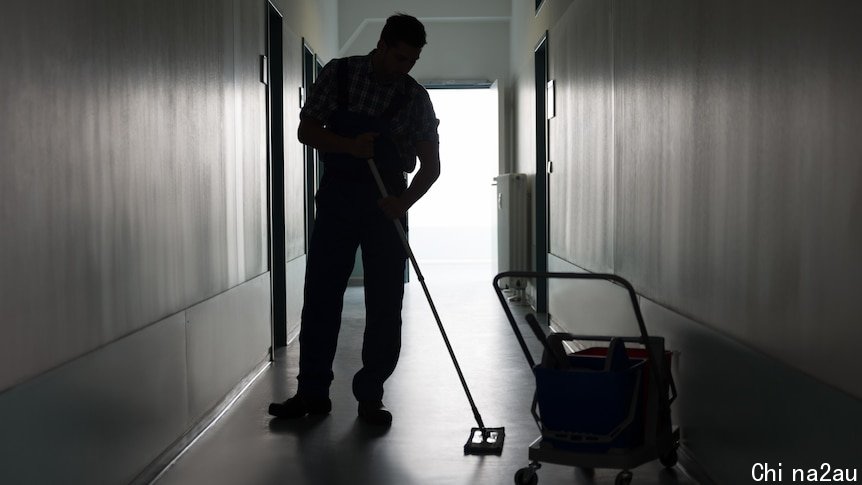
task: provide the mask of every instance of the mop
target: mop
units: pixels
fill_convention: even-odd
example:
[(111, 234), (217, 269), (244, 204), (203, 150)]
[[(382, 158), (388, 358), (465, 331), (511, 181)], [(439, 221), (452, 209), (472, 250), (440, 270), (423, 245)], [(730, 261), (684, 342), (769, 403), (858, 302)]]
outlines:
[[(478, 426), (471, 429), (470, 435), (464, 447), (464, 454), (485, 455), (492, 454), (501, 455), (505, 436), (505, 431), (503, 427), (490, 428), (485, 426), (464, 377), (430, 294), (411, 248), (407, 240), (405, 232), (400, 220), (396, 218), (393, 221), (400, 238), (426, 296), (436, 322), (472, 410), (475, 419)], [(383, 198), (389, 196), (373, 159), (368, 159), (368, 164)]]

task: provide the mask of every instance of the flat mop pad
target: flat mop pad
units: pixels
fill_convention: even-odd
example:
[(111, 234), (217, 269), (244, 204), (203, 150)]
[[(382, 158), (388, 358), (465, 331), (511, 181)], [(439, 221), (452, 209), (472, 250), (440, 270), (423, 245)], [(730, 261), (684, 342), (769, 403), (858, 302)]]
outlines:
[(470, 436), (467, 442), (464, 446), (464, 454), (483, 455), (499, 455), (502, 453), (505, 434), (504, 428), (472, 428)]

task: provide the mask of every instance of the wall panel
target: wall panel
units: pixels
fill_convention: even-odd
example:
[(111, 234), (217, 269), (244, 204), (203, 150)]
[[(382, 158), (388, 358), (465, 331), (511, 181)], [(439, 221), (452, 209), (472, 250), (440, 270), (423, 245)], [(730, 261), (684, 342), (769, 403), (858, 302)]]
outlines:
[(605, 271), (613, 267), (613, 190), (614, 186), (613, 101), (613, 70), (611, 23), (611, 3), (599, 0), (575, 1), (549, 33), (549, 58), (550, 78), (555, 84), (555, 117), (549, 121), (549, 158), (554, 164), (549, 178), (550, 252), (593, 270)]
[(661, 284), (663, 293), (685, 298), (702, 293), (693, 280), (706, 273), (708, 260), (698, 253), (709, 245), (708, 220), (703, 217), (710, 203), (708, 190), (703, 189), (711, 184), (710, 163), (697, 152), (695, 127), (697, 50), (696, 43), (696, 2), (662, 0), (646, 6), (632, 2), (618, 2), (615, 63), (616, 151), (619, 183), (616, 194), (618, 205), (617, 229), (618, 271), (631, 277), (643, 289)]
[(0, 22), (0, 87), (3, 115), (0, 119), (0, 209), (0, 295), (0, 318), (5, 324), (0, 346), (0, 389), (4, 389), (89, 350), (105, 344), (265, 271), (263, 170), (265, 166), (263, 85), (257, 79), (257, 56), (262, 52), (263, 22), (262, 3), (233, 0), (70, 2), (54, 0), (36, 3), (21, 1), (6, 2)]
[(266, 93), (265, 88), (260, 82), (260, 64), (259, 55), (265, 52), (265, 21), (262, 3), (254, 0), (233, 0), (234, 21), (234, 41), (231, 47), (235, 52), (233, 83), (236, 96), (227, 96), (226, 103), (234, 106), (242, 113), (240, 118), (230, 119), (225, 130), (228, 145), (232, 142), (236, 146), (234, 183), (241, 189), (233, 203), (242, 223), (237, 231), (243, 238), (242, 245), (235, 253), (244, 258), (244, 271), (238, 273), (242, 281), (248, 281), (268, 270), (268, 260), (269, 242), (267, 236), (269, 217), (267, 205), (268, 190), (267, 167), (267, 147)]
[(265, 359), (270, 340), (270, 277), (267, 273), (43, 374), (0, 395), (0, 458), (0, 483), (130, 483), (157, 456), (162, 466), (171, 460), (160, 455), (194, 426)]
[(284, 98), (284, 123), (285, 165), (284, 169), (286, 245), (286, 260), (289, 261), (305, 254), (305, 161), (303, 145), (299, 142), (297, 136), (300, 106), (299, 90), (302, 85), (302, 39), (286, 27), (283, 38), (284, 58), (283, 86)]
[(221, 400), (230, 389), (239, 382), (257, 365), (266, 359), (271, 342), (271, 323), (270, 274), (266, 273), (223, 294), (194, 306), (185, 312), (185, 324), (187, 335), (188, 387), (189, 415), (195, 417), (202, 416)]
[(645, 295), (697, 318), (787, 363), (855, 395), (862, 396), (860, 380), (835, 355), (850, 355), (862, 335), (855, 309), (854, 277), (862, 268), (862, 226), (849, 222), (862, 219), (859, 193), (862, 186), (862, 142), (852, 127), (860, 127), (862, 107), (862, 53), (857, 25), (862, 18), (862, 7), (853, 2), (831, 2), (829, 6), (801, 1), (780, 4), (740, 2), (692, 2), (665, 0), (653, 2), (620, 1), (615, 57), (617, 157), (619, 172), (616, 253), (618, 272), (630, 278)]
[(0, 484), (87, 483), (129, 483), (142, 468), (175, 440), (189, 425), (186, 360), (185, 314), (178, 313), (114, 343), (84, 356), (0, 395), (0, 410), (2, 429), (0, 436)]

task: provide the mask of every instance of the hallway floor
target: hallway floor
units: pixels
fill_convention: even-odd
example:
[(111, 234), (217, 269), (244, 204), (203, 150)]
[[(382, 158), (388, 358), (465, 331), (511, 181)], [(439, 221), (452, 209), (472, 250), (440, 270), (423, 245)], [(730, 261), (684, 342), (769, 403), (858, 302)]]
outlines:
[[(329, 417), (291, 421), (273, 420), (267, 413), (268, 404), (294, 395), (299, 345), (291, 343), (234, 404), (156, 483), (160, 484), (271, 484), (312, 485), (511, 484), (516, 470), (527, 465), (527, 447), (540, 435), (529, 410), (534, 388), (533, 377), (490, 284), (493, 276), (490, 264), (422, 264), (425, 278), (486, 426), (506, 428), (503, 456), (464, 456), (463, 446), (475, 422), (418, 280), (405, 286), (403, 342), (400, 364), (387, 384), (384, 402), (394, 415), (392, 427), (382, 433), (360, 423), (356, 417), (356, 403), (351, 392), (351, 377), (359, 368), (364, 309), (362, 287), (348, 288), (331, 395), (334, 407)], [(618, 471), (597, 469), (593, 475), (572, 467), (545, 465), (538, 472), (540, 484), (612, 484)], [(693, 484), (679, 465), (666, 471), (657, 461), (634, 469), (634, 484)], [(538, 359), (540, 346), (526, 329), (525, 337)], [(517, 315), (526, 313), (526, 307), (514, 307)]]

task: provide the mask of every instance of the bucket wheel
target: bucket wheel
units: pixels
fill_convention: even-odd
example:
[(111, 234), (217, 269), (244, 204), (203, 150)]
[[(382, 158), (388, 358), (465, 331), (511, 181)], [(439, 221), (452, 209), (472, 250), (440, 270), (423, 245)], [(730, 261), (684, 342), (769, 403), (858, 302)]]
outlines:
[(615, 485), (630, 485), (633, 478), (633, 474), (628, 470), (622, 470), (617, 476), (615, 480)]
[(538, 481), (538, 476), (536, 472), (541, 464), (533, 462), (528, 466), (518, 470), (514, 477), (514, 483), (517, 485), (537, 485)]

